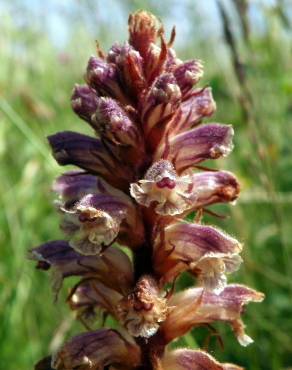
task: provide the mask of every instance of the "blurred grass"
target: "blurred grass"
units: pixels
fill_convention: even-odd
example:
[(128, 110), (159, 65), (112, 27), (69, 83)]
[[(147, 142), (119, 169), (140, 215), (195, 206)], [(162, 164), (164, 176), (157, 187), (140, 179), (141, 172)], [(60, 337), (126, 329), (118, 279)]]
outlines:
[[(220, 23), (216, 33), (204, 34), (204, 28), (208, 27), (207, 19), (199, 16), (197, 7), (186, 1), (190, 23), (188, 34), (197, 36), (194, 40), (189, 37), (179, 45), (179, 55), (183, 58), (199, 57), (205, 61), (205, 78), (203, 83), (212, 85), (218, 108), (214, 121), (233, 123), (235, 130), (235, 148), (231, 156), (217, 165), (237, 173), (242, 185), (242, 196), (235, 207), (218, 206), (213, 209), (231, 215), (224, 221), (206, 217), (206, 222), (216, 223), (245, 243), (244, 256), (245, 264), (231, 280), (248, 284), (266, 294), (265, 302), (249, 306), (245, 318), (248, 333), (256, 340), (249, 348), (240, 348), (227, 326), (216, 326), (224, 340), (224, 352), (213, 339), (210, 350), (218, 359), (243, 365), (248, 369), (287, 369), (292, 366), (292, 277), (291, 215), (292, 191), (291, 119), (292, 115), (291, 32), (275, 7), (263, 7), (259, 9), (265, 16), (265, 30), (259, 34), (252, 31), (247, 45), (239, 32), (235, 32), (238, 52), (246, 71), (246, 83), (252, 96), (254, 124), (247, 124), (240, 101), (242, 86), (237, 82), (232, 65), (230, 50), (223, 37)], [(72, 325), (68, 308), (63, 304), (54, 304), (50, 292), (50, 284), (47, 275), (35, 270), (32, 263), (26, 260), (27, 249), (45, 241), (61, 237), (57, 217), (52, 205), (50, 186), (54, 177), (62, 171), (51, 158), (45, 136), (62, 129), (89, 131), (71, 112), (69, 98), (74, 83), (81, 82), (87, 59), (94, 51), (94, 37), (107, 46), (122, 35), (119, 29), (106, 31), (106, 22), (96, 24), (95, 35), (75, 22), (68, 41), (60, 52), (41, 28), (34, 28), (31, 22), (21, 27), (4, 11), (0, 28), (0, 152), (1, 158), (0, 211), (0, 334), (0, 370), (31, 369), (36, 360), (48, 353), (52, 338), (56, 341), (63, 328), (69, 336), (81, 329), (78, 323)], [(138, 7), (154, 8), (162, 18), (167, 18), (171, 11), (151, 2), (134, 1), (123, 4), (125, 13)], [(202, 345), (207, 332), (203, 329), (193, 332), (175, 344), (189, 346)], [(228, 8), (231, 24), (236, 27), (237, 20), (233, 10)], [(88, 1), (80, 4), (84, 12), (91, 10)], [(176, 23), (178, 32), (184, 20), (177, 19)], [(186, 286), (191, 282), (185, 277), (181, 284)], [(113, 2), (113, 12), (118, 4)]]

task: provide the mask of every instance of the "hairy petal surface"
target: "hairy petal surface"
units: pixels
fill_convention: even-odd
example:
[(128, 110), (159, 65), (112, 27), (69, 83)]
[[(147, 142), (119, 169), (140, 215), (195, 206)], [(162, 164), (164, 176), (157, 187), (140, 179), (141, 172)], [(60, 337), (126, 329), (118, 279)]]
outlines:
[(62, 348), (55, 355), (52, 360), (52, 367), (57, 370), (70, 370), (79, 368), (85, 370), (97, 369), (102, 369), (107, 366), (114, 365), (124, 365), (131, 369), (138, 365), (140, 360), (140, 350), (136, 345), (128, 342), (116, 331), (108, 329), (101, 329), (96, 331), (84, 333), (73, 338), (68, 342), (64, 344)]
[(236, 200), (239, 194), (240, 186), (236, 178), (232, 173), (225, 171), (219, 171), (213, 172), (212, 171), (208, 172), (195, 173), (191, 177), (193, 188), (196, 193), (197, 197), (192, 209), (202, 208), (215, 203), (221, 203), (232, 202)]
[(108, 287), (95, 278), (86, 278), (77, 284), (72, 290), (68, 297), (67, 301), (70, 307), (73, 311), (77, 311), (77, 316), (81, 318), (84, 323), (90, 322), (89, 323), (97, 317), (98, 313), (108, 313), (115, 316), (116, 312), (116, 307), (118, 303), (123, 297), (122, 295), (115, 290)]
[(121, 300), (117, 308), (118, 317), (132, 336), (137, 337), (143, 337), (148, 338), (154, 335), (158, 331), (160, 323), (164, 321), (166, 317), (167, 311), (166, 299), (161, 296), (156, 281), (150, 276), (143, 276), (138, 281), (133, 291), (128, 296)]
[(245, 286), (237, 284), (232, 284), (226, 286), (222, 292), (218, 294), (199, 288), (192, 288), (174, 295), (170, 299), (168, 303), (173, 308), (168, 316), (161, 329), (167, 341), (168, 342), (183, 335), (193, 327), (216, 321), (222, 321), (230, 324), (240, 344), (246, 346), (253, 341), (245, 332), (243, 323), (241, 319), (241, 315), (245, 306), (250, 302), (260, 302), (265, 298), (263, 294)]
[(153, 205), (156, 213), (162, 215), (169, 215), (171, 216), (183, 213), (186, 209), (190, 209), (193, 205), (197, 194), (193, 193), (192, 179), (188, 176), (179, 177), (176, 173), (171, 163), (165, 160), (161, 160), (154, 163), (148, 170), (143, 180), (140, 180), (136, 183), (131, 184), (130, 189), (130, 193), (138, 203), (146, 207)]
[(48, 137), (49, 143), (52, 149), (54, 157), (60, 165), (75, 165), (95, 175), (100, 175), (111, 184), (118, 187), (123, 187), (133, 175), (129, 167), (119, 162), (117, 158), (105, 146), (99, 139), (92, 138), (86, 135), (81, 134), (69, 131), (65, 131), (52, 135)]
[(81, 255), (69, 246), (68, 241), (58, 240), (43, 244), (30, 250), (29, 258), (37, 261), (37, 268), (44, 270), (52, 269), (54, 279), (53, 284), (53, 288), (57, 293), (60, 289), (64, 278), (72, 276), (92, 277), (97, 277), (108, 286), (120, 292), (127, 292), (132, 284), (133, 280), (133, 271), (131, 262), (128, 256), (120, 249), (111, 247), (105, 250), (102, 255), (90, 256)]
[(166, 227), (156, 240), (154, 247), (153, 263), (155, 272), (159, 275), (162, 283), (170, 282), (182, 272), (188, 270), (198, 277), (199, 282), (207, 289), (219, 292), (223, 289), (226, 284), (226, 279), (225, 274), (236, 271), (241, 263), (241, 259), (238, 255), (242, 248), (241, 244), (235, 239), (214, 227), (197, 224), (193, 224), (181, 222)]
[(171, 138), (166, 144), (160, 146), (155, 154), (155, 158), (157, 159), (162, 157), (172, 162), (177, 172), (179, 173), (198, 164), (203, 161), (209, 159), (215, 159), (229, 154), (233, 148), (232, 140), (234, 132), (231, 125), (215, 124), (207, 124), (180, 134)]
[(161, 361), (162, 370), (210, 370), (243, 370), (243, 368), (237, 366), (232, 364), (222, 364), (217, 361), (210, 355), (205, 351), (185, 349), (177, 349), (179, 350), (172, 351), (165, 354)]

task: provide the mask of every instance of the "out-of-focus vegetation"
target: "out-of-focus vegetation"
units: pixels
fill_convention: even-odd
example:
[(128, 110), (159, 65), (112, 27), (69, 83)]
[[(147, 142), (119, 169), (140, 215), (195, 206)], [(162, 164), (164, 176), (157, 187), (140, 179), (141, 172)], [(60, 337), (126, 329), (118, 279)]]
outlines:
[[(74, 323), (61, 295), (59, 304), (54, 304), (47, 275), (34, 269), (33, 263), (26, 260), (28, 249), (45, 241), (62, 237), (58, 227), (58, 218), (52, 204), (53, 197), (49, 189), (53, 178), (63, 171), (53, 161), (45, 138), (48, 134), (67, 129), (90, 132), (85, 124), (74, 116), (70, 108), (70, 95), (74, 82), (81, 82), (87, 59), (94, 51), (96, 38), (106, 49), (113, 41), (125, 39), (127, 12), (142, 8), (152, 10), (170, 25), (176, 23), (178, 34), (184, 35), (176, 41), (180, 58), (198, 57), (205, 61), (205, 76), (202, 84), (211, 84), (218, 107), (217, 115), (209, 121), (233, 123), (235, 130), (235, 148), (231, 156), (217, 165), (237, 173), (242, 185), (242, 195), (236, 207), (213, 207), (217, 211), (231, 216), (224, 220), (205, 218), (206, 222), (216, 223), (244, 242), (244, 266), (230, 280), (244, 283), (264, 292), (266, 296), (264, 303), (251, 305), (245, 316), (248, 332), (256, 342), (247, 348), (240, 347), (229, 329), (222, 325), (216, 327), (224, 341), (224, 351), (212, 337), (209, 349), (218, 359), (243, 365), (248, 369), (288, 369), (292, 364), (292, 234), (291, 222), (292, 210), (292, 154), (291, 150), (292, 130), (292, 65), (291, 44), (292, 22), (290, 1), (250, 1), (247, 10), (242, 0), (222, 1), (221, 14), (213, 0), (204, 2), (167, 0), (158, 5), (153, 1), (95, 1), (69, 1), (65, 7), (52, 0), (40, 7), (37, 1), (15, 1), (3, 2), (1, 7), (0, 42), (0, 150), (1, 156), (0, 211), (0, 370), (31, 370), (34, 363), (66, 338), (82, 329), (79, 324)], [(181, 340), (174, 345), (202, 346), (208, 333), (206, 329), (199, 329)], [(179, 285), (186, 285), (190, 282), (185, 278)], [(56, 19), (63, 20), (60, 28)]]

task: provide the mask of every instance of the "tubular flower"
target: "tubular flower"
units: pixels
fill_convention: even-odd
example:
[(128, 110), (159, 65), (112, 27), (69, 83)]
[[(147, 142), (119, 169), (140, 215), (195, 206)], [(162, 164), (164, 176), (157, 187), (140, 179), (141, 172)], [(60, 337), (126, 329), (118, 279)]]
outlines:
[[(54, 182), (53, 189), (57, 196), (56, 207), (61, 217), (60, 225), (66, 240), (55, 240), (31, 249), (29, 257), (35, 261), (38, 269), (52, 271), (54, 294), (61, 289), (63, 280), (73, 276), (80, 277), (68, 294), (67, 303), (87, 330), (65, 343), (56, 353), (40, 361), (35, 370), (103, 369), (140, 370), (181, 370), (185, 369), (238, 370), (242, 368), (226, 363), (220, 364), (205, 351), (184, 349), (168, 351), (167, 345), (192, 329), (218, 321), (225, 322), (231, 326), (240, 344), (247, 345), (253, 341), (247, 334), (241, 317), (248, 302), (261, 302), (263, 294), (242, 285), (228, 284), (227, 277), (240, 267), (242, 244), (218, 228), (201, 223), (205, 212), (214, 213), (206, 208), (216, 203), (234, 203), (240, 193), (240, 186), (235, 176), (229, 172), (209, 169), (201, 162), (227, 156), (232, 150), (233, 129), (231, 125), (202, 122), (216, 111), (216, 107), (210, 87), (195, 87), (203, 75), (203, 63), (196, 59), (184, 62), (177, 57), (173, 48), (175, 29), (171, 34), (170, 40), (166, 41), (162, 24), (154, 15), (140, 10), (129, 17), (129, 41), (123, 44), (114, 44), (107, 54), (98, 49), (98, 56), (89, 59), (85, 76), (86, 85), (76, 85), (72, 92), (71, 102), (73, 111), (90, 126), (96, 138), (70, 131), (53, 134), (48, 138), (54, 158), (61, 165), (73, 165), (80, 168), (63, 174)], [(183, 273), (189, 274), (194, 281), (194, 287), (174, 294), (175, 281)], [(109, 315), (118, 322), (119, 331), (99, 328)], [(191, 212), (195, 215), (194, 222), (186, 221)]]

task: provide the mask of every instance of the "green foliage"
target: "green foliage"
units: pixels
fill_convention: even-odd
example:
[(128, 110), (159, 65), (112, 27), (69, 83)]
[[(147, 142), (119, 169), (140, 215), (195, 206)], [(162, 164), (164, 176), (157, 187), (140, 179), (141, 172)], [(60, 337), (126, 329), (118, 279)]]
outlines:
[[(62, 171), (51, 158), (45, 137), (50, 133), (66, 129), (91, 132), (86, 126), (73, 115), (70, 108), (70, 93), (75, 82), (80, 82), (87, 58), (94, 52), (94, 37), (76, 24), (62, 52), (58, 51), (46, 34), (30, 27), (21, 28), (8, 17), (4, 16), (0, 31), (1, 54), (0, 59), (0, 134), (1, 175), (0, 190), (0, 240), (1, 244), (0, 257), (0, 368), (6, 370), (31, 369), (36, 360), (45, 355), (63, 339), (81, 330), (80, 324), (73, 323), (69, 310), (64, 303), (66, 287), (59, 299), (59, 304), (53, 303), (48, 275), (34, 269), (33, 263), (26, 260), (28, 249), (50, 239), (61, 237), (50, 188), (53, 178)], [(235, 124), (235, 148), (231, 156), (217, 165), (237, 174), (242, 184), (242, 195), (236, 207), (217, 206), (214, 211), (232, 216), (224, 220), (218, 220), (205, 215), (204, 222), (217, 224), (245, 243), (244, 266), (231, 280), (247, 284), (267, 294), (263, 304), (250, 305), (245, 316), (247, 331), (256, 342), (246, 349), (239, 346), (229, 328), (216, 326), (224, 342), (223, 352), (213, 336), (210, 341), (210, 349), (219, 360), (237, 363), (249, 369), (280, 369), (292, 366), (292, 350), (291, 343), (292, 321), (291, 309), (292, 301), (292, 233), (290, 224), (292, 195), (291, 117), (292, 113), (291, 93), (292, 89), (291, 70), (292, 59), (287, 50), (292, 50), (286, 33), (277, 14), (268, 14), (266, 31), (259, 35), (252, 34), (249, 44), (240, 43), (239, 53), (246, 66), (246, 83), (252, 97), (252, 121), (245, 118), (239, 98), (243, 87), (238, 84), (232, 67), (230, 51), (219, 32), (195, 39), (188, 38), (181, 47), (181, 57), (197, 56), (205, 60), (206, 71), (204, 83), (212, 85), (218, 109), (214, 120)], [(183, 338), (176, 345), (203, 346), (208, 330), (203, 328)], [(115, 41), (100, 24), (100, 42)], [(200, 34), (200, 24), (191, 24), (189, 34)], [(178, 285), (187, 286), (192, 282), (186, 276)], [(136, 5), (125, 3), (128, 8), (141, 7), (144, 2), (138, 1)], [(181, 25), (179, 18), (176, 22), (178, 33)], [(163, 16), (163, 9), (159, 9), (159, 15)]]

